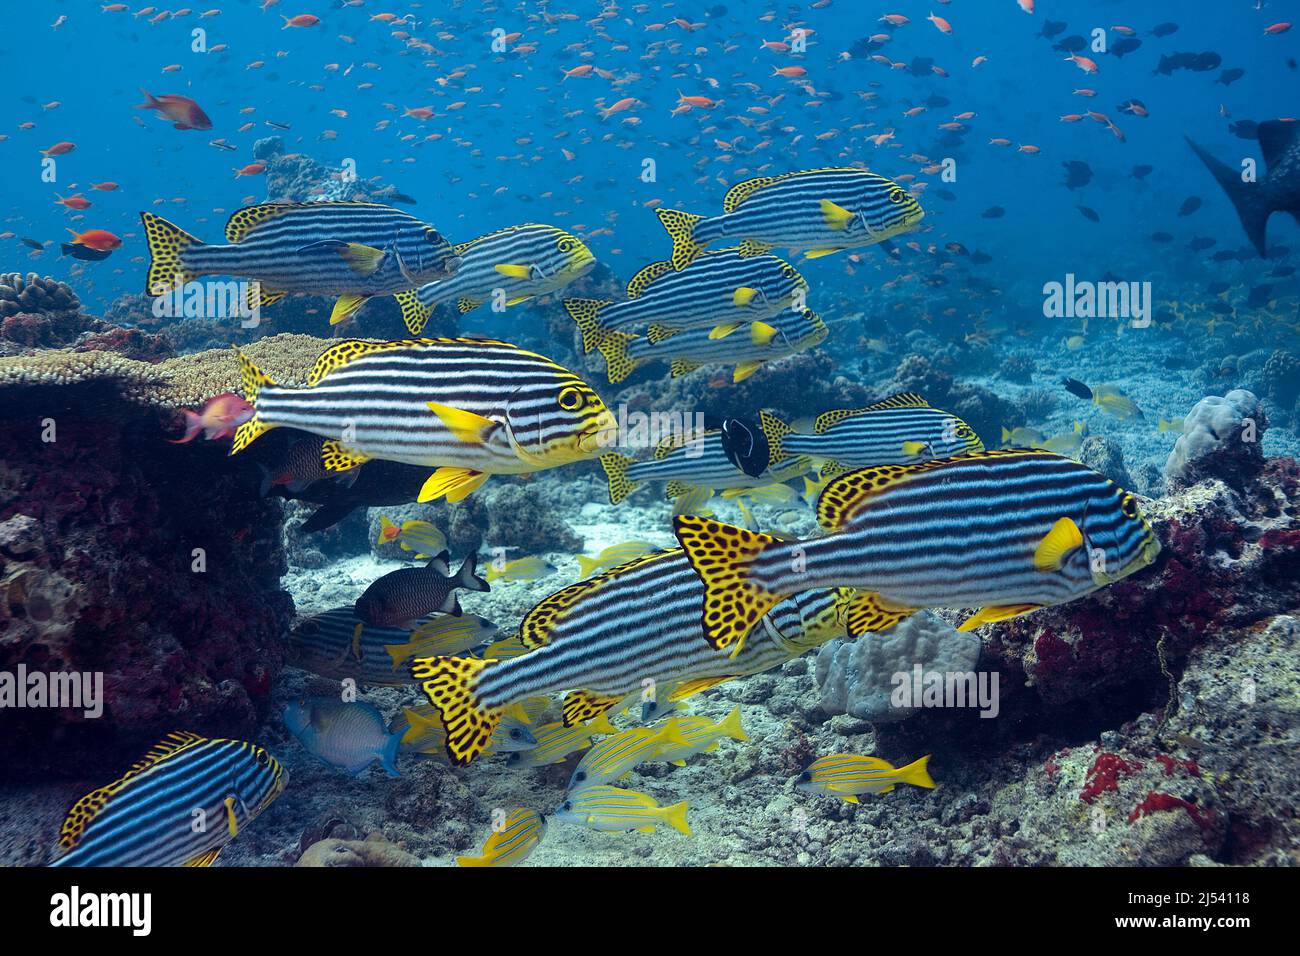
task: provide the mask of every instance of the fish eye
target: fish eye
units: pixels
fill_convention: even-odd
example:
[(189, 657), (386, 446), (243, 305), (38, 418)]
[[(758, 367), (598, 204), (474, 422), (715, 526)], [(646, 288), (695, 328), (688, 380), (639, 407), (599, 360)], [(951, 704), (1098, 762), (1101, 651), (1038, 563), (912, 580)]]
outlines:
[(264, 750), (260, 749), (256, 751), (256, 761), (261, 766), (265, 766), (269, 765), (269, 754)]
[(572, 806), (571, 801), (565, 801), (561, 808), (562, 812), (567, 812), (571, 810)]
[(889, 197), (890, 201), (895, 204), (902, 203), (906, 195), (905, 190), (897, 186), (890, 190)]
[(1136, 517), (1137, 513), (1137, 508), (1135, 500), (1130, 496), (1126, 495), (1121, 503), (1121, 510), (1124, 515), (1131, 519)]
[(587, 777), (587, 773), (580, 771), (575, 774), (574, 780), (578, 782), (583, 782)]
[(515, 740), (521, 739), (521, 732), (516, 728), (510, 730), (510, 737)]
[(798, 776), (796, 783), (805, 783), (811, 781), (811, 772), (805, 771)]
[(432, 229), (430, 229), (425, 232), (426, 241), (434, 245), (438, 245), (444, 242), (443, 238), (439, 232)]
[(575, 411), (582, 408), (587, 401), (581, 390), (575, 386), (568, 386), (560, 392), (557, 400), (559, 405), (563, 410), (570, 411)]

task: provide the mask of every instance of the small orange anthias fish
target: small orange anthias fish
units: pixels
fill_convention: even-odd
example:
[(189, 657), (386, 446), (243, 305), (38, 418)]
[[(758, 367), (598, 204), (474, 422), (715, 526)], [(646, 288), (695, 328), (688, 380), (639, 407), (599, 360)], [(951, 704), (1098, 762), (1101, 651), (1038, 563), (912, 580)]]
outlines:
[(85, 246), (98, 252), (109, 252), (118, 248), (123, 244), (120, 237), (106, 230), (98, 229), (90, 229), (79, 233), (74, 230), (69, 229), (73, 236), (71, 244)]
[(142, 88), (141, 91), (146, 98), (145, 102), (137, 105), (136, 108), (152, 110), (173, 123), (175, 128), (181, 130), (208, 130), (212, 128), (210, 119), (193, 99), (177, 94), (167, 94), (156, 97)]
[(202, 431), (206, 440), (232, 437), (239, 426), (252, 419), (255, 409), (241, 397), (230, 391), (210, 398), (199, 412), (188, 409), (181, 409), (185, 417), (186, 431), (182, 438), (168, 441), (172, 443), (186, 443), (192, 441)]

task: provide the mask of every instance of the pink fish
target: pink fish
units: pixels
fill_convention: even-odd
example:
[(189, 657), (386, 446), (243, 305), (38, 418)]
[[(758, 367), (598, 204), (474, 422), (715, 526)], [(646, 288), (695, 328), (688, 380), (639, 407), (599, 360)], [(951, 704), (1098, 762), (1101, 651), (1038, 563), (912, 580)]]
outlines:
[(168, 441), (175, 443), (186, 443), (192, 441), (202, 431), (206, 440), (232, 437), (239, 426), (252, 419), (255, 412), (254, 407), (239, 396), (230, 391), (210, 398), (199, 412), (188, 409), (181, 409), (185, 417), (186, 431), (182, 438)]

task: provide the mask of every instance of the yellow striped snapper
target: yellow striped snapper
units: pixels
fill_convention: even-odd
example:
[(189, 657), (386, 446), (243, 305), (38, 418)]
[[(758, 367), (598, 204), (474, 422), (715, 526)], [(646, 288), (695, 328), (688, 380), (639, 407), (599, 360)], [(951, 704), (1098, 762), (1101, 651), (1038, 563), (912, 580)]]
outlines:
[(375, 458), (437, 468), (417, 495), (421, 502), (444, 496), (450, 501), (460, 500), (482, 485), (491, 474), (524, 474), (595, 457), (617, 434), (617, 420), (591, 388), (575, 375), (547, 358), (504, 342), (482, 339), (418, 339), (387, 342), (343, 341), (320, 354), (301, 389), (276, 385), (242, 353), (238, 353), (245, 397), (256, 409), (255, 416), (237, 429), (231, 452), (236, 455), (267, 430), (285, 425), (328, 438), (322, 457), (327, 472), (343, 473)]
[(687, 758), (699, 753), (715, 750), (724, 736), (741, 742), (749, 739), (742, 726), (740, 707), (736, 706), (724, 720), (715, 722), (706, 717), (693, 715), (675, 715), (670, 720), (676, 724), (676, 732), (683, 742), (676, 745), (668, 743), (661, 747), (655, 758), (679, 766), (685, 765)]
[(845, 409), (826, 412), (816, 418), (810, 434), (802, 434), (767, 411), (760, 411), (760, 423), (769, 445), (771, 460), (777, 461), (789, 456), (807, 456), (822, 463), (821, 476), (827, 478), (851, 469), (890, 464), (905, 464), (982, 450), (983, 444), (972, 428), (961, 419), (943, 410), (932, 408), (923, 397), (914, 393), (899, 393), (860, 409)]
[(796, 778), (796, 787), (802, 791), (812, 793), (822, 792), (836, 796), (849, 803), (859, 803), (858, 795), (866, 793), (890, 793), (899, 783), (930, 789), (937, 787), (927, 770), (929, 754), (903, 767), (897, 768), (880, 758), (847, 754), (833, 754), (816, 760)]
[(210, 866), (228, 844), (279, 796), (288, 778), (279, 762), (263, 748), (250, 742), (227, 739), (211, 739), (189, 732), (170, 733), (118, 779), (85, 795), (72, 807), (62, 825), (51, 866)]
[(499, 825), (494, 820), (493, 831), (484, 844), (481, 854), (477, 857), (461, 856), (456, 861), (460, 867), (505, 867), (514, 866), (524, 862), (540, 842), (546, 831), (546, 822), (542, 815), (530, 809), (516, 808), (502, 818)]
[(177, 285), (207, 275), (237, 276), (257, 281), (248, 288), (247, 308), (271, 305), (290, 292), (339, 296), (330, 319), (332, 325), (354, 314), (370, 296), (392, 294), (455, 274), (459, 262), (449, 242), (432, 226), (408, 214), (383, 204), (343, 201), (268, 203), (241, 208), (231, 216), (224, 231), (228, 245), (208, 245), (151, 212), (140, 213), (151, 257), (145, 286), (147, 295), (167, 294)]
[(406, 325), (412, 335), (420, 335), (436, 307), (443, 303), (455, 301), (460, 314), (466, 314), (493, 298), (499, 289), (507, 307), (556, 291), (590, 271), (597, 261), (583, 241), (551, 225), (527, 223), (501, 229), (453, 247), (453, 253), (461, 260), (454, 275), (396, 294)]
[(590, 748), (594, 734), (615, 734), (619, 732), (609, 721), (608, 716), (603, 713), (592, 721), (574, 726), (567, 726), (561, 721), (540, 726), (534, 732), (536, 743), (534, 747), (511, 754), (507, 760), (507, 765), (515, 770), (560, 763), (570, 754)]
[(849, 595), (833, 590), (810, 592), (776, 606), (760, 624), (761, 636), (734, 656), (716, 651), (701, 637), (700, 613), (705, 597), (705, 587), (680, 549), (650, 554), (554, 593), (534, 607), (520, 624), (520, 637), (529, 653), (509, 660), (444, 657), (415, 658), (410, 669), (448, 728), (447, 751), (454, 764), (468, 764), (484, 751), (503, 715), (520, 700), (567, 691), (562, 714), (567, 727), (597, 718), (644, 688), (648, 679), (656, 686), (674, 687), (673, 696), (679, 700), (735, 677), (764, 671), (844, 633), (840, 615)]
[(817, 502), (817, 519), (826, 537), (793, 542), (687, 515), (674, 518), (675, 533), (707, 588), (702, 617), (706, 639), (713, 648), (742, 647), (745, 635), (770, 607), (809, 588), (844, 587), (860, 589), (844, 617), (851, 635), (887, 628), (924, 607), (980, 608), (961, 625), (961, 631), (1079, 598), (1152, 564), (1161, 546), (1131, 495), (1098, 473), (1070, 459), (1044, 451), (1003, 449), (912, 465), (885, 466), (850, 472), (829, 482)]
[(685, 748), (690, 744), (678, 733), (677, 718), (673, 717), (659, 728), (636, 728), (620, 732), (592, 746), (584, 755), (572, 773), (568, 786), (571, 791), (582, 786), (606, 783), (619, 779), (636, 766), (655, 759), (665, 750)]
[(430, 522), (417, 519), (407, 520), (399, 526), (386, 516), (380, 515), (381, 526), (377, 541), (381, 545), (397, 542), (403, 551), (414, 552), (414, 560), (424, 560), (438, 554), (447, 548), (446, 536)]
[(701, 255), (679, 273), (670, 261), (653, 262), (639, 271), (628, 284), (624, 301), (572, 298), (564, 300), (564, 306), (583, 332), (584, 350), (589, 354), (606, 332), (637, 326), (654, 328), (648, 339), (653, 343), (684, 329), (708, 329), (719, 339), (750, 323), (767, 320), (802, 300), (809, 285), (794, 267), (773, 255), (743, 257), (733, 248)]
[(812, 464), (808, 458), (793, 457), (770, 464), (759, 476), (751, 476), (735, 465), (725, 452), (721, 431), (706, 431), (684, 441), (672, 436), (658, 443), (652, 459), (641, 461), (612, 451), (600, 456), (599, 460), (608, 478), (610, 503), (617, 505), (646, 481), (667, 481), (666, 495), (671, 500), (687, 493), (692, 487), (716, 490), (760, 487), (782, 482), (806, 472)]
[(672, 264), (682, 271), (707, 245), (719, 239), (740, 240), (740, 256), (757, 256), (777, 247), (805, 253), (806, 258), (815, 258), (839, 251), (884, 242), (915, 227), (925, 215), (918, 201), (896, 182), (861, 168), (845, 167), (807, 170), (754, 178), (732, 186), (723, 199), (723, 214), (712, 218), (657, 207), (656, 213), (673, 241)]
[(389, 733), (381, 713), (372, 705), (361, 702), (344, 702), (334, 698), (299, 699), (286, 706), (282, 713), (282, 719), (286, 727), (307, 750), (327, 764), (337, 767), (354, 776), (358, 775), (372, 763), (378, 762), (390, 777), (400, 776), (394, 763), (402, 735)]
[(579, 567), (581, 576), (585, 578), (599, 572), (627, 562), (657, 549), (655, 545), (642, 541), (632, 540), (607, 547), (594, 557), (583, 555), (575, 555)]
[(552, 818), (565, 822), (578, 824), (594, 830), (606, 832), (653, 832), (657, 825), (666, 824), (684, 835), (692, 835), (686, 816), (689, 804), (684, 802), (661, 808), (654, 799), (646, 794), (606, 785), (590, 785), (569, 793)]
[(470, 651), (490, 642), (499, 632), (497, 626), (485, 618), (475, 615), (454, 616), (440, 614), (434, 616), (415, 627), (404, 642), (385, 645), (384, 649), (390, 657), (395, 671), (414, 656), (455, 655)]
[(497, 580), (516, 581), (528, 581), (537, 579), (555, 572), (556, 568), (544, 559), (536, 556), (530, 556), (505, 562), (491, 561), (486, 572), (486, 579), (490, 582)]

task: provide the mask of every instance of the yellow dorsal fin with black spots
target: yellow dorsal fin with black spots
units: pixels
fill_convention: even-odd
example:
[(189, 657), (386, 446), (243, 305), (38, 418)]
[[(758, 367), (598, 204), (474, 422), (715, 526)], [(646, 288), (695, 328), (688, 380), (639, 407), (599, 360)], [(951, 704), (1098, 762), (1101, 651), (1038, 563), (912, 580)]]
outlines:
[(608, 696), (585, 690), (578, 690), (567, 693), (563, 705), (563, 722), (566, 727), (578, 726), (598, 718), (623, 699), (619, 696)]
[(855, 638), (867, 633), (881, 631), (893, 626), (915, 613), (917, 609), (892, 604), (874, 592), (859, 592), (842, 610), (844, 623), (850, 636)]
[(916, 473), (919, 468), (902, 465), (885, 465), (851, 471), (830, 481), (819, 496), (816, 508), (817, 521), (822, 529), (828, 532), (837, 530), (850, 520), (867, 500), (885, 488), (910, 477)]
[(740, 204), (759, 190), (774, 183), (798, 177), (830, 172), (848, 172), (863, 173), (868, 171), (858, 167), (824, 167), (814, 169), (795, 171), (772, 176), (754, 178), (737, 184), (730, 189), (724, 197), (723, 208), (725, 213), (733, 212)]
[(94, 790), (79, 799), (70, 810), (61, 827), (57, 846), (62, 850), (71, 850), (79, 843), (86, 829), (105, 807), (111, 797), (121, 790), (130, 780), (142, 774), (161, 762), (204, 742), (208, 739), (192, 732), (172, 732), (156, 744), (118, 779)]
[(908, 408), (929, 407), (928, 401), (917, 393), (903, 392), (888, 397), (870, 405), (856, 409), (842, 409), (825, 412), (815, 420), (814, 429), (817, 434), (821, 434), (842, 420), (867, 413), (892, 408)]
[(377, 342), (357, 340), (347, 340), (331, 346), (318, 356), (307, 377), (307, 387), (315, 386), (333, 371), (364, 355), (372, 353), (428, 344), (439, 340), (429, 339), (410, 339), (385, 342)]
[(652, 324), (647, 330), (647, 339), (651, 344), (655, 344), (673, 337), (683, 331), (682, 329), (665, 326), (661, 324)]
[(521, 621), (518, 637), (527, 649), (532, 650), (545, 646), (550, 640), (552, 629), (565, 615), (579, 596), (593, 586), (599, 578), (572, 584), (552, 594), (536, 605)]
[(627, 286), (626, 294), (629, 299), (639, 298), (655, 280), (675, 271), (671, 260), (664, 260), (651, 263), (643, 268), (632, 277)]
[(352, 200), (322, 200), (309, 202), (273, 202), (260, 204), (243, 208), (232, 214), (225, 227), (225, 236), (228, 242), (234, 244), (245, 240), (251, 232), (264, 223), (296, 211), (327, 206), (366, 207), (391, 209), (384, 204)]
[(787, 178), (790, 174), (783, 174), (778, 176), (758, 177), (736, 184), (725, 195), (723, 201), (723, 213), (732, 213), (746, 199), (762, 188)]
[(225, 237), (229, 243), (236, 244), (244, 240), (255, 229), (264, 223), (282, 216), (298, 206), (291, 203), (266, 203), (243, 208), (232, 214), (225, 227)]

